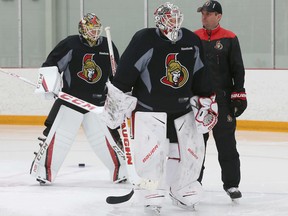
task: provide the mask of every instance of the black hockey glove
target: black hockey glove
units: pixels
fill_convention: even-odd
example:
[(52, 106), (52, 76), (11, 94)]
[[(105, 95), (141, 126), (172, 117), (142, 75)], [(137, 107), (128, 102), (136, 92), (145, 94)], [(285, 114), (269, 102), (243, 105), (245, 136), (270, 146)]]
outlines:
[(235, 116), (233, 117), (238, 117), (244, 112), (247, 107), (247, 103), (245, 89), (244, 91), (236, 92), (232, 92), (231, 95), (231, 103), (230, 105), (232, 113)]

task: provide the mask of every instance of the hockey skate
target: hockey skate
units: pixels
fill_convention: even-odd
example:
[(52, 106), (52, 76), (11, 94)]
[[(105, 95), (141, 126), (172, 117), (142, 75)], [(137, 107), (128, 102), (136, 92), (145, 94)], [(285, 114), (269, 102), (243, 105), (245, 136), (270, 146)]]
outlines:
[[(46, 179), (41, 177), (42, 176), (37, 176), (39, 177), (36, 177), (36, 181), (38, 181), (40, 185), (44, 185), (48, 182), (50, 182)], [(40, 145), (40, 150), (38, 151), (41, 151), (42, 146), (45, 144), (46, 138), (44, 138), (38, 137), (39, 142), (40, 140), (39, 147)], [(32, 172), (32, 170), (34, 166), (36, 158), (38, 154), (37, 152), (34, 152), (35, 157), (32, 163), (30, 170), (30, 175)]]
[(144, 208), (144, 212), (149, 215), (153, 215), (157, 216), (161, 214), (160, 213), (162, 207), (158, 205), (145, 205)]
[(155, 215), (159, 216), (162, 208), (162, 205), (165, 199), (166, 193), (167, 193), (166, 190), (161, 189), (157, 189), (152, 191), (150, 190), (140, 190), (140, 194), (144, 195), (144, 198), (143, 202), (144, 206), (144, 210), (145, 214), (150, 215)]
[(232, 187), (230, 188), (226, 188), (228, 189), (224, 188), (224, 189), (229, 197), (233, 200), (232, 201), (236, 200), (242, 197), (242, 195), (238, 188), (236, 187)]
[[(39, 176), (36, 178), (36, 181), (38, 181), (40, 185), (45, 185), (48, 181), (46, 179), (42, 178)], [(34, 166), (35, 160), (36, 159), (34, 159), (31, 166), (30, 171), (30, 175), (32, 171), (31, 171)], [(34, 152), (36, 158), (37, 155), (37, 154), (38, 153)]]
[(195, 207), (198, 203), (193, 204), (195, 205), (189, 206), (187, 205), (182, 202), (175, 197), (174, 197), (172, 193), (170, 191), (169, 195), (172, 201), (172, 205), (179, 207), (183, 209), (191, 211), (195, 211)]
[(46, 185), (47, 182), (50, 182), (48, 181), (47, 180), (40, 177), (39, 177), (35, 179), (37, 180), (35, 181), (38, 181), (41, 186)]

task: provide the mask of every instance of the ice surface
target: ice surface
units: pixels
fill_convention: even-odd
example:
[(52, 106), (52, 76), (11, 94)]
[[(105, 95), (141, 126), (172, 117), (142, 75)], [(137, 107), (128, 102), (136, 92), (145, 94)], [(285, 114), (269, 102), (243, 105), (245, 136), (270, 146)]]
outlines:
[[(92, 151), (81, 129), (76, 140), (63, 165), (53, 185), (41, 186), (29, 174), (30, 165), (34, 157), (33, 152), (39, 150), (37, 138), (41, 133), (44, 127), (36, 126), (10, 126), (0, 125), (0, 216), (133, 216), (144, 216), (143, 205), (137, 198), (137, 193), (130, 201), (120, 205), (110, 205), (105, 202), (106, 197), (110, 195), (120, 195), (127, 194), (131, 187), (128, 183), (116, 185), (110, 182), (108, 172)], [(262, 216), (288, 216), (288, 133), (251, 132), (237, 131), (238, 148), (241, 158), (241, 164), (242, 178), (240, 186), (243, 197), (238, 203), (233, 203), (222, 189), (222, 183), (220, 177), (220, 172), (214, 140), (210, 139), (208, 144), (205, 173), (203, 183), (205, 191), (203, 200), (197, 207), (196, 212), (191, 212), (180, 209), (171, 205), (169, 198), (164, 203), (161, 214), (165, 216)], [(78, 167), (78, 163), (85, 163), (86, 167)]]

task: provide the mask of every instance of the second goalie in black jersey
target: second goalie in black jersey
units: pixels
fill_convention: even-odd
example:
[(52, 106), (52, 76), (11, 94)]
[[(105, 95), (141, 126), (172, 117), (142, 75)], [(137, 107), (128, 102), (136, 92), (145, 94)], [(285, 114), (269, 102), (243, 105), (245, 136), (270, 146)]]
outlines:
[[(79, 34), (69, 36), (58, 43), (50, 53), (40, 69), (44, 69), (48, 71), (47, 76), (50, 76), (49, 70), (54, 68), (60, 74), (63, 85), (61, 91), (81, 100), (103, 107), (106, 97), (106, 82), (112, 78), (112, 72), (108, 46), (107, 38), (101, 35), (103, 27), (99, 18), (94, 13), (87, 13), (80, 21), (78, 25)], [(121, 138), (116, 130), (109, 130), (96, 114), (94, 114), (60, 99), (56, 99), (50, 112), (45, 122), (46, 127), (43, 133), (45, 137), (40, 145), (40, 149), (33, 162), (30, 172), (36, 179), (42, 183), (53, 182), (77, 134), (79, 128), (82, 124), (86, 136), (92, 148), (103, 163), (110, 171), (112, 181), (118, 182), (126, 179), (125, 166), (121, 166), (121, 160), (108, 143), (116, 141)], [(113, 42), (113, 47), (116, 63), (119, 59), (118, 51)]]

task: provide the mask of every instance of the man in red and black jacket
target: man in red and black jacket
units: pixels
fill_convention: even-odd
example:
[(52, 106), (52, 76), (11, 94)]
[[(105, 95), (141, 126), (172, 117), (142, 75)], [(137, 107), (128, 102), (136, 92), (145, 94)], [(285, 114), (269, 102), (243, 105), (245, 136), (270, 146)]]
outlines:
[[(204, 49), (206, 64), (212, 78), (213, 89), (216, 93), (216, 98), (219, 111), (218, 122), (213, 129), (213, 134), (216, 144), (218, 152), (218, 159), (221, 167), (222, 173), (223, 188), (232, 199), (242, 198), (242, 195), (238, 188), (240, 181), (240, 163), (239, 154), (236, 147), (235, 131), (236, 129), (236, 117), (240, 116), (243, 113), (247, 106), (246, 93), (245, 94), (244, 82), (245, 72), (239, 42), (237, 36), (232, 32), (221, 27), (219, 23), (222, 17), (222, 8), (219, 2), (215, 1), (208, 1), (201, 7), (199, 7), (197, 11), (202, 13), (202, 23), (204, 27), (194, 32), (201, 38)], [(203, 175), (204, 164), (202, 170), (199, 180), (201, 183)], [(209, 136), (209, 135), (208, 133), (204, 135), (206, 144)]]

